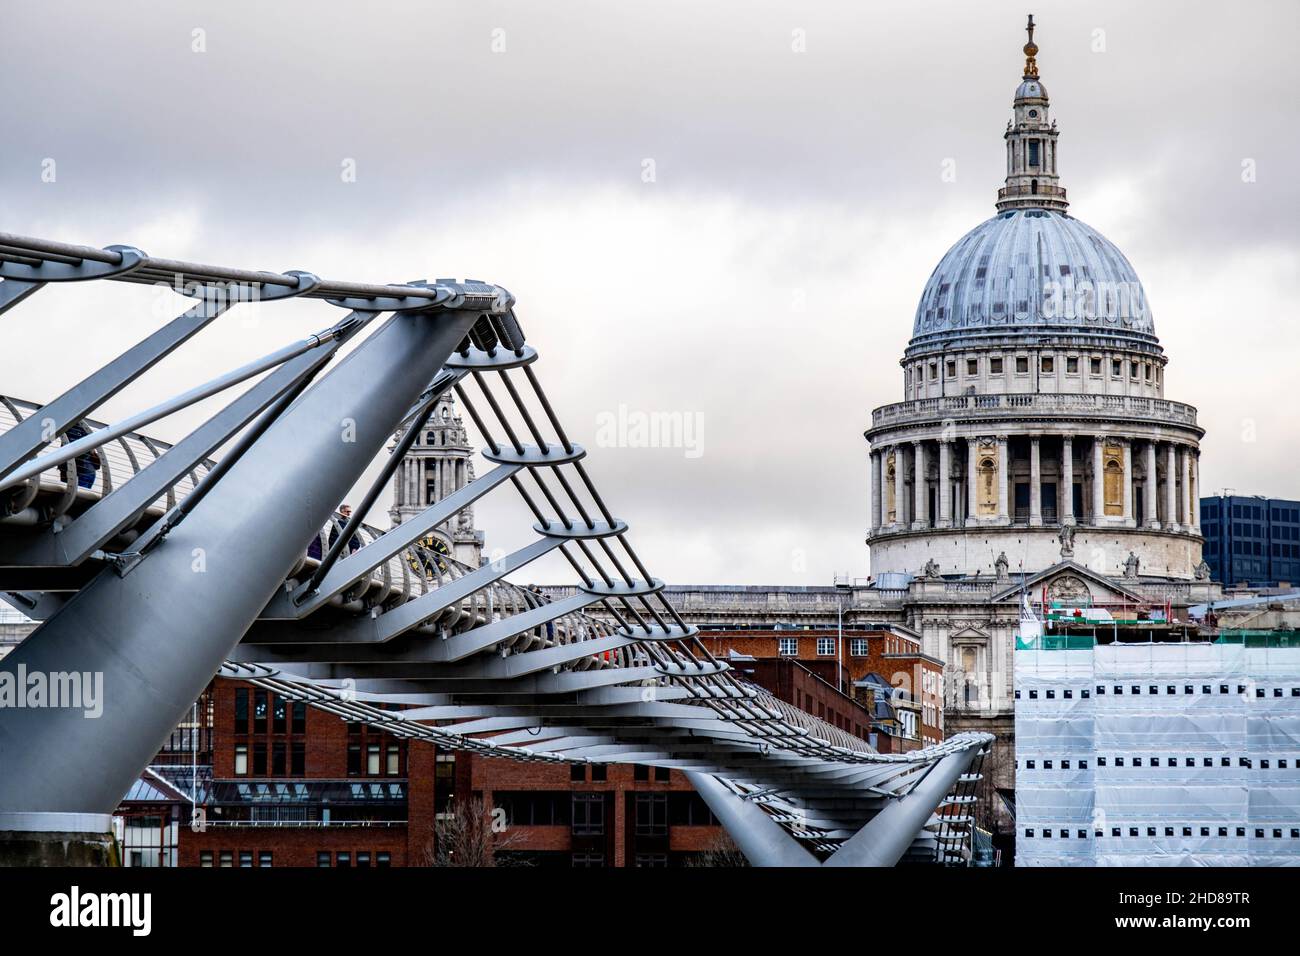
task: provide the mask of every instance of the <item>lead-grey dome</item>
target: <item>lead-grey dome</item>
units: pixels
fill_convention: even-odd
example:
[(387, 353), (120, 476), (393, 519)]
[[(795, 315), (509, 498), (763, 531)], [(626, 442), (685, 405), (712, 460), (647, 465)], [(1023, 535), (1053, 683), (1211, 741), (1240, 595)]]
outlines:
[(1080, 329), (1091, 332), (1124, 333), (1154, 336), (1154, 327), (1142, 286), (1132, 266), (1116, 246), (1090, 226), (1063, 213), (1038, 209), (1017, 209), (998, 214), (971, 230), (944, 255), (927, 282), (916, 312), (913, 336), (930, 340), (966, 332), (1041, 333), (1050, 329)]

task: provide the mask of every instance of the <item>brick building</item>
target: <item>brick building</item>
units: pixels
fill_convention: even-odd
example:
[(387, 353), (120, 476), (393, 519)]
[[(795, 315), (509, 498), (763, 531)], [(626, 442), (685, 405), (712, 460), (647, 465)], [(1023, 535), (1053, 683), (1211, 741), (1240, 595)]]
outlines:
[[(135, 788), (117, 815), (148, 824), (133, 826), (141, 845), (127, 865), (229, 866), (390, 867), (433, 865), (437, 822), (450, 806), (481, 807), (488, 814), (501, 809), (506, 827), (495, 844), (497, 864), (548, 867), (672, 866), (712, 863), (731, 851), (728, 838), (706, 805), (677, 770), (636, 765), (523, 762), (444, 749), (423, 741), (409, 741), (245, 683), (216, 679), (142, 778), (150, 786)], [(866, 739), (872, 735), (870, 710), (835, 688), (836, 673), (824, 662), (773, 658), (734, 663), (738, 675), (764, 687), (792, 705)], [(195, 794), (201, 823), (191, 827), (190, 792)], [(154, 821), (162, 825), (162, 837), (153, 834)]]
[[(721, 658), (745, 656), (759, 660), (786, 659), (797, 661), (828, 683), (832, 692), (837, 690), (872, 712), (872, 720), (877, 724), (875, 738), (867, 737), (881, 752), (899, 752), (939, 743), (943, 738), (943, 662), (922, 652), (920, 638), (902, 626), (881, 626), (865, 628), (844, 628), (842, 636), (837, 628), (764, 629), (736, 628), (705, 629), (700, 636), (712, 654)], [(886, 715), (873, 712), (876, 696), (885, 696), (899, 728), (897, 734)], [(814, 714), (797, 699), (788, 701)], [(851, 728), (836, 724), (852, 733)], [(868, 680), (874, 674), (879, 680)]]
[[(527, 763), (450, 751), (422, 741), (410, 742), (241, 682), (217, 680), (204, 695), (197, 732), (184, 723), (147, 773), (149, 806), (131, 798), (118, 812), (127, 819), (180, 819), (174, 851), (137, 853), (127, 864), (232, 867), (286, 866), (387, 867), (430, 865), (434, 862), (435, 826), (452, 800), (504, 811), (507, 828), (498, 842), (497, 864), (570, 867), (688, 865), (727, 845), (722, 828), (679, 772), (643, 766)], [(203, 822), (192, 828), (188, 796), (195, 778)], [(158, 792), (170, 793), (174, 807), (157, 807)]]

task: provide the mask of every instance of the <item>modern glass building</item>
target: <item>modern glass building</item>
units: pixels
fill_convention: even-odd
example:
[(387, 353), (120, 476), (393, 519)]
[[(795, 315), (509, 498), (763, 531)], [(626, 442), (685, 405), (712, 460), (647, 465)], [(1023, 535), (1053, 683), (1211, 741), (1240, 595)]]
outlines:
[(1225, 495), (1200, 499), (1201, 530), (1204, 537), (1203, 556), (1210, 568), (1212, 579), (1225, 585), (1276, 586), (1288, 584), (1300, 585), (1300, 501), (1252, 496)]

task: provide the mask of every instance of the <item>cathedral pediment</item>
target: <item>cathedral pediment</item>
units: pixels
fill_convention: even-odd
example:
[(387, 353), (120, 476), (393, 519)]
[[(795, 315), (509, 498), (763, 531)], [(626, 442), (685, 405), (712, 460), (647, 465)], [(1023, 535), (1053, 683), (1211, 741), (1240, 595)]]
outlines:
[(1063, 561), (993, 594), (991, 600), (997, 602), (1016, 600), (1022, 588), (1036, 595), (1046, 589), (1048, 600), (1076, 601), (1089, 600), (1094, 603), (1120, 602), (1124, 601), (1143, 603), (1146, 599), (1141, 595), (1118, 584), (1114, 581), (1072, 561)]

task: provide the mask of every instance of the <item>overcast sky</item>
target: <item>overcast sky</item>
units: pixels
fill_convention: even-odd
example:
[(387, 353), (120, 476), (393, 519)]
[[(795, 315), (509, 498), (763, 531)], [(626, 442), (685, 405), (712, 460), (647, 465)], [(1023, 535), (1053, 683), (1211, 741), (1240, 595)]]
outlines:
[[(989, 214), (1004, 173), (1002, 134), (1023, 63), (1025, 3), (681, 2), (372, 2), (364, 3), (134, 2), (25, 4), (6, 10), (0, 40), (5, 132), (0, 157), (0, 230), (90, 244), (131, 243), (156, 256), (377, 282), (468, 275), (510, 287), (552, 399), (576, 439), (592, 447), (590, 469), (656, 575), (675, 583), (829, 583), (834, 573), (867, 574), (867, 425), (871, 407), (902, 399), (901, 358), (923, 283), (948, 246)], [(1074, 214), (1119, 244), (1142, 277), (1169, 363), (1165, 396), (1199, 406), (1203, 427), (1203, 487), (1299, 498), (1294, 388), (1300, 345), (1296, 324), (1299, 3), (1035, 3), (1040, 70), (1060, 129), (1060, 168)], [(50, 288), (4, 318), (2, 392), (45, 401), (184, 307), (128, 285)], [(96, 416), (114, 418), (338, 319), (331, 306), (313, 302), (267, 307), (254, 322), (230, 314)], [(695, 448), (595, 448), (601, 413), (679, 412), (702, 424)], [(517, 547), (527, 532), (514, 503), (479, 508), (490, 547)], [(192, 420), (179, 415), (153, 432), (175, 439)]]

